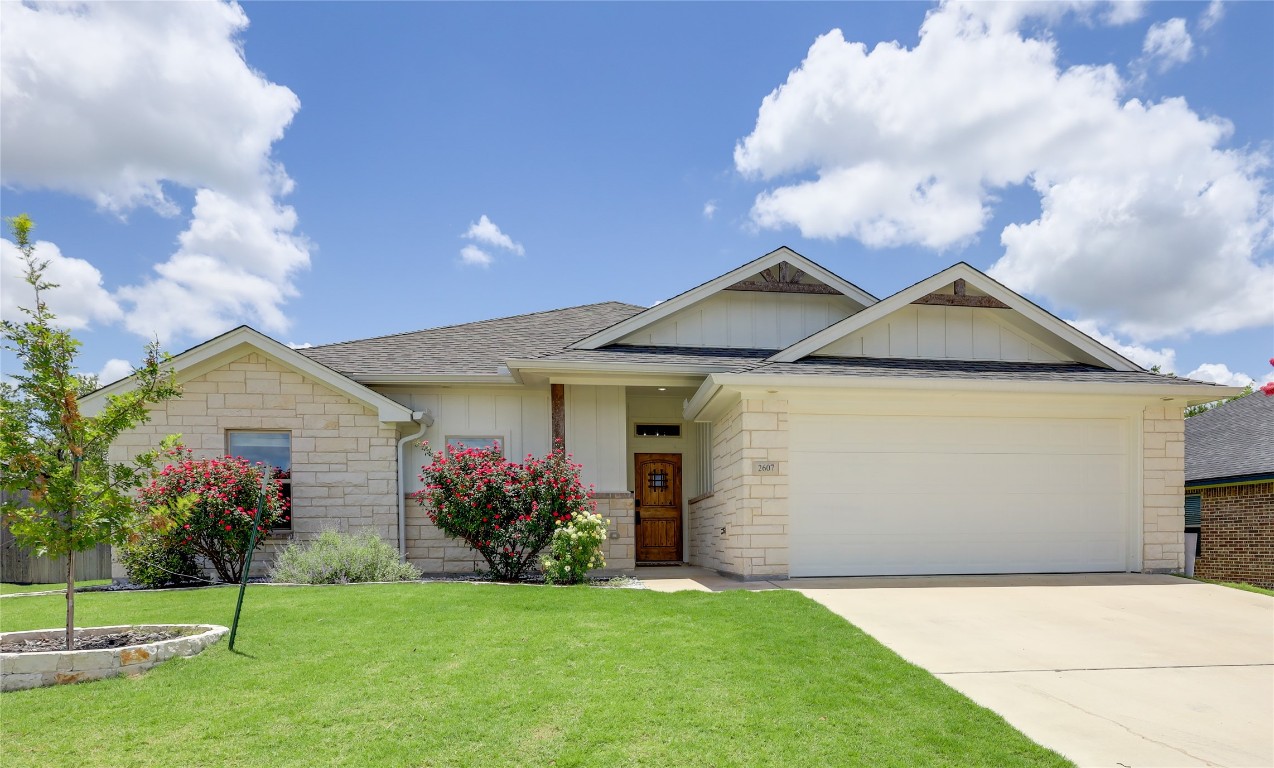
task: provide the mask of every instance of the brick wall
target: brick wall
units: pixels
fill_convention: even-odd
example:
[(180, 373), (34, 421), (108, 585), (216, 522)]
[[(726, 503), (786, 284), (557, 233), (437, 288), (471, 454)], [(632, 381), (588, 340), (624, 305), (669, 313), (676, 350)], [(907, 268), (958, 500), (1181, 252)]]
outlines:
[(1142, 570), (1146, 572), (1171, 572), (1184, 570), (1184, 428), (1183, 409), (1179, 407), (1147, 407), (1143, 413), (1143, 471), (1142, 484), (1143, 506), (1143, 557)]
[(1237, 581), (1274, 589), (1274, 482), (1256, 484), (1205, 488), (1198, 491), (1202, 497), (1202, 554), (1195, 562), (1195, 575), (1204, 578), (1228, 581)]
[(226, 429), (286, 430), (292, 433), (292, 535), (271, 536), (254, 558), (253, 575), (265, 574), (275, 551), (293, 537), (306, 541), (328, 527), (351, 532), (372, 531), (393, 545), (397, 540), (396, 428), (382, 424), (374, 410), (254, 352), (184, 383), (182, 398), (151, 407), (151, 421), (124, 434), (110, 447), (110, 460), (122, 462), (158, 445), (163, 436), (176, 432), (199, 459), (226, 455)]

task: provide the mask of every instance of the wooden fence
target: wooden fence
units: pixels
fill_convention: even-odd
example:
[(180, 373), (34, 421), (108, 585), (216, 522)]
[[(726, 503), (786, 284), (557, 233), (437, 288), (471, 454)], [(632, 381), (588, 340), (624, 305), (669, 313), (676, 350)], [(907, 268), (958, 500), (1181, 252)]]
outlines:
[[(65, 582), (66, 558), (36, 557), (28, 551), (19, 548), (7, 525), (0, 525), (0, 581), (11, 583), (52, 583)], [(76, 553), (76, 581), (111, 578), (111, 548), (107, 545), (100, 545), (94, 549)]]

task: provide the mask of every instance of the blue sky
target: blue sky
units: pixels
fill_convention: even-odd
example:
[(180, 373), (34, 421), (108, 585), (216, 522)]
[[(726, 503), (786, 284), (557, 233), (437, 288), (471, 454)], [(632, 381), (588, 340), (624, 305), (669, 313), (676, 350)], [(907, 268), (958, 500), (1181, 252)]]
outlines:
[[(917, 3), (476, 4), (388, 3), (121, 4), (68, 8), (4, 5), (0, 213), (30, 213), (65, 285), (59, 311), (77, 327), (85, 370), (117, 372), (153, 333), (175, 352), (243, 322), (286, 342), (316, 344), (604, 300), (651, 304), (786, 244), (882, 298), (957, 261), (968, 261), (1143, 362), (1231, 383), (1266, 377), (1274, 344), (1274, 270), (1269, 157), (1274, 137), (1274, 3), (932, 5)], [(22, 298), (8, 247), (3, 298), (7, 318)]]

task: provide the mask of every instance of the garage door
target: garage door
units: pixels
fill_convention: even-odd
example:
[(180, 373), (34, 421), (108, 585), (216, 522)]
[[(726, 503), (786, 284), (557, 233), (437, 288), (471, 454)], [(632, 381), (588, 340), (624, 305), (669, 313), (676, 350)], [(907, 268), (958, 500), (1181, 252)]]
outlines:
[(790, 418), (790, 574), (798, 576), (1124, 571), (1128, 567), (1129, 509), (1129, 439), (1124, 419), (892, 416), (793, 413)]

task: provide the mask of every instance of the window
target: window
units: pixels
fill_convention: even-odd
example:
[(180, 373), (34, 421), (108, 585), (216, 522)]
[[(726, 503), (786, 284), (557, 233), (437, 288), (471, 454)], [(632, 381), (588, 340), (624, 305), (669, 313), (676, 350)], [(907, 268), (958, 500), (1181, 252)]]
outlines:
[[(290, 510), (292, 497), (291, 470), (291, 433), (286, 431), (277, 432), (257, 431), (227, 431), (227, 455), (241, 457), (252, 463), (262, 463), (271, 468), (272, 477), (282, 480), (282, 493), (287, 506)], [(291, 519), (276, 523), (275, 528), (291, 529)]]
[(681, 428), (680, 424), (642, 424), (640, 423), (635, 425), (635, 436), (640, 437), (681, 437)]
[(447, 456), (455, 452), (466, 449), (495, 449), (502, 452), (506, 443), (501, 436), (447, 436), (445, 439)]

